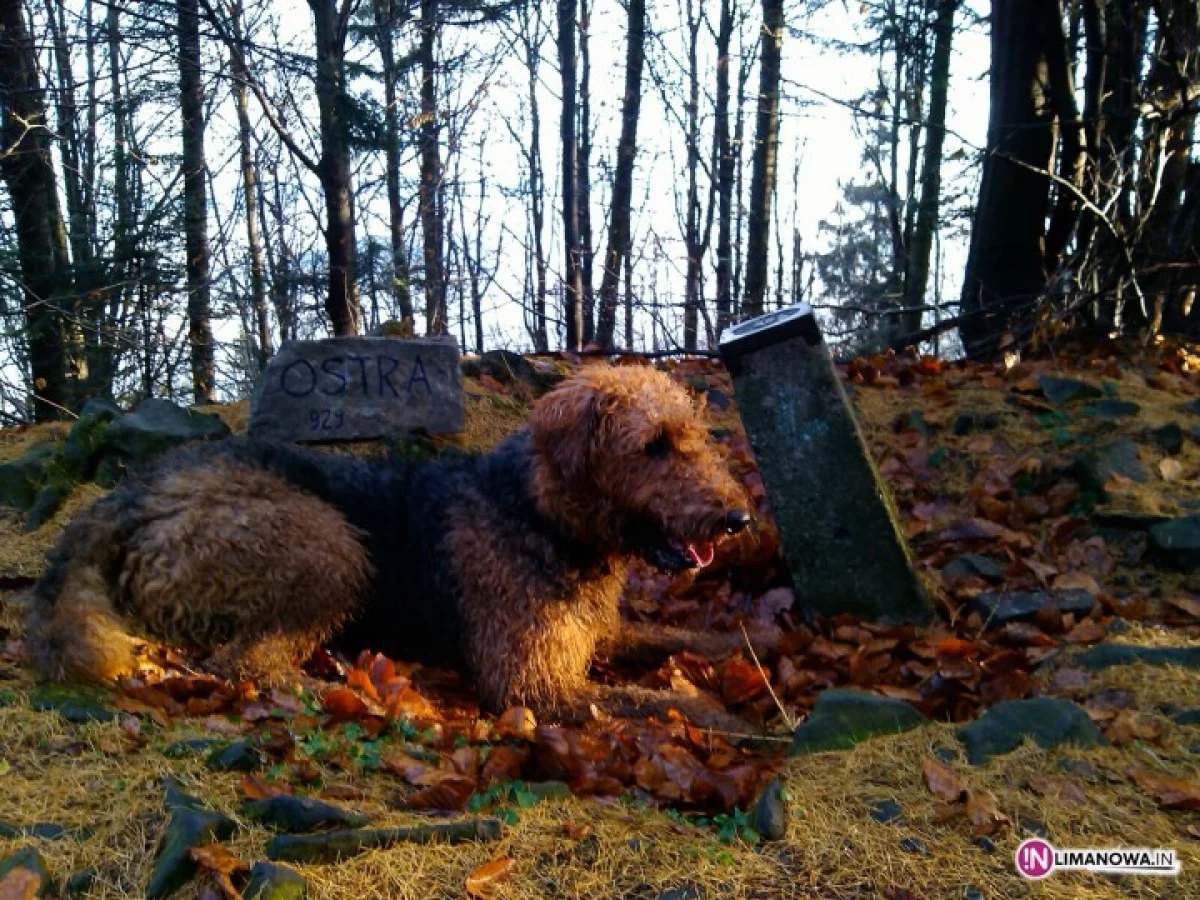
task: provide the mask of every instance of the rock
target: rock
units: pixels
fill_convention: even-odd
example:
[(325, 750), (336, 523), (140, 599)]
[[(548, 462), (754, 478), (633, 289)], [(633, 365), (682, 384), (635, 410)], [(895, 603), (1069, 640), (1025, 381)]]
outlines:
[(1149, 530), (1150, 542), (1156, 554), (1163, 561), (1174, 567), (1187, 571), (1200, 570), (1200, 515), (1189, 515), (1152, 525)]
[(66, 900), (82, 900), (89, 895), (99, 871), (93, 866), (71, 875), (66, 883), (63, 894)]
[(899, 843), (900, 848), (907, 853), (917, 854), (926, 856), (930, 855), (927, 845), (918, 838), (911, 837), (902, 839)]
[(17, 900), (34, 900), (34, 898), (48, 898), (57, 896), (56, 886), (43, 859), (34, 847), (26, 847), (0, 860), (0, 896), (17, 898)]
[(1065, 773), (1076, 776), (1093, 783), (1102, 780), (1102, 773), (1093, 765), (1085, 760), (1066, 757), (1059, 759), (1058, 764), (1060, 769)]
[(385, 849), (401, 842), (430, 843), (444, 842), (457, 843), (468, 841), (496, 841), (503, 833), (502, 823), (496, 818), (480, 818), (453, 822), (429, 824), (389, 829), (366, 829), (333, 831), (318, 835), (299, 836), (281, 835), (274, 838), (267, 844), (268, 859), (307, 863), (333, 863), (349, 858), (371, 849)]
[(1140, 413), (1141, 407), (1137, 403), (1115, 399), (1103, 399), (1084, 408), (1085, 413), (1104, 420), (1114, 420), (1134, 416)]
[(139, 464), (171, 448), (192, 441), (220, 439), (231, 434), (228, 426), (217, 416), (183, 408), (163, 399), (152, 398), (141, 401), (133, 411), (125, 414), (111, 422), (105, 431), (104, 442), (106, 448), (115, 450), (134, 465)]
[(164, 756), (173, 759), (178, 759), (203, 753), (210, 753), (223, 742), (212, 739), (196, 738), (198, 739), (185, 739), (176, 741), (166, 746), (162, 751)]
[(1179, 411), (1193, 415), (1200, 415), (1200, 396), (1179, 407)]
[(1068, 744), (1083, 747), (1103, 745), (1107, 742), (1095, 724), (1080, 706), (1065, 700), (1046, 697), (1004, 701), (988, 709), (976, 720), (957, 732), (958, 739), (965, 744), (968, 761), (973, 765), (981, 765), (994, 757), (1015, 750), (1027, 736), (1045, 750)]
[(1192, 708), (1194, 709), (1182, 710), (1172, 715), (1172, 721), (1179, 725), (1191, 726), (1196, 725), (1200, 725), (1200, 708)]
[(155, 863), (146, 890), (147, 900), (168, 897), (194, 876), (197, 869), (196, 863), (190, 858), (189, 851), (194, 847), (228, 839), (235, 833), (237, 826), (233, 820), (216, 812), (177, 808), (172, 813), (157, 849)]
[(242, 893), (244, 900), (303, 900), (307, 895), (307, 880), (292, 868), (263, 861), (255, 863), (250, 871), (249, 880)]
[(26, 517), (23, 529), (27, 532), (32, 532), (37, 530), (44, 524), (50, 520), (73, 491), (73, 484), (68, 482), (51, 481), (43, 485), (39, 491)]
[(457, 342), (452, 338), (403, 339), (344, 337), (315, 341), (290, 342), (283, 345), (259, 378), (251, 401), (250, 436), (302, 442), (355, 440), (397, 437), (418, 429), (432, 434), (462, 431), (465, 422), (461, 371)]
[(90, 722), (108, 722), (116, 720), (117, 713), (102, 704), (108, 699), (108, 695), (99, 689), (85, 686), (56, 684), (45, 684), (37, 687), (29, 694), (30, 707), (35, 711), (44, 712), (53, 711), (59, 713), (65, 721), (78, 724)]
[(931, 429), (929, 424), (925, 419), (920, 409), (911, 409), (903, 420), (903, 429), (915, 431), (927, 437), (930, 433)]
[(979, 594), (968, 603), (968, 609), (979, 614), (987, 628), (999, 627), (1010, 622), (1030, 620), (1042, 609), (1051, 607), (1061, 613), (1074, 613), (1078, 619), (1093, 611), (1097, 599), (1089, 592), (1080, 588), (1054, 591), (1010, 592), (987, 592)]
[(884, 824), (899, 824), (903, 822), (902, 806), (896, 801), (889, 799), (871, 801), (870, 810), (871, 817), (877, 822)]
[(266, 758), (262, 752), (247, 742), (243, 741), (237, 741), (223, 748), (213, 751), (206, 759), (205, 765), (212, 771), (225, 772), (254, 772), (263, 769), (267, 763)]
[(1107, 668), (1116, 665), (1127, 665), (1138, 663), (1149, 665), (1169, 665), (1192, 669), (1200, 668), (1200, 646), (1176, 647), (1145, 647), (1116, 644), (1101, 644), (1089, 649), (1078, 657), (1077, 661), (1093, 671)]
[(1092, 521), (1100, 528), (1136, 531), (1148, 531), (1152, 526), (1166, 522), (1171, 521), (1171, 516), (1134, 510), (1108, 509), (1097, 509), (1091, 514)]
[(795, 729), (789, 754), (796, 755), (846, 749), (872, 736), (904, 732), (923, 724), (928, 720), (907, 702), (857, 690), (840, 689), (827, 689), (821, 693), (809, 718)]
[(92, 478), (100, 460), (106, 451), (106, 434), (109, 424), (124, 413), (112, 399), (97, 397), (86, 402), (62, 447), (61, 459), (66, 476), (73, 482), (87, 481)]
[(1083, 400), (1103, 397), (1104, 393), (1099, 387), (1077, 379), (1052, 376), (1040, 376), (1037, 380), (1038, 385), (1047, 401), (1055, 406), (1062, 406), (1077, 400)]
[(1018, 822), (1018, 829), (1022, 835), (1027, 836), (1037, 837), (1047, 841), (1051, 839), (1050, 831), (1044, 823), (1035, 819), (1020, 819)]
[(705, 896), (703, 889), (700, 886), (692, 884), (687, 884), (680, 887), (667, 890), (657, 894), (655, 900), (704, 900)]
[(57, 450), (57, 445), (50, 443), (39, 443), (30, 448), (22, 456), (0, 465), (0, 503), (15, 508), (24, 513), (32, 507), (48, 470), (54, 460)]
[(1177, 455), (1183, 449), (1184, 434), (1178, 423), (1172, 421), (1146, 432), (1146, 438), (1167, 455)]
[[(962, 900), (986, 900), (986, 896), (983, 891), (973, 885), (968, 884), (963, 889)], [(985, 841), (995, 846), (993, 841), (985, 837), (980, 840)]]
[(1075, 476), (1084, 488), (1103, 495), (1105, 490), (1105, 486), (1113, 476), (1121, 476), (1137, 483), (1146, 483), (1149, 479), (1149, 472), (1139, 458), (1137, 443), (1129, 438), (1121, 438), (1087, 451), (1076, 460), (1073, 469)]
[(968, 577), (979, 577), (991, 581), (1001, 581), (1005, 576), (1007, 569), (1007, 565), (983, 554), (969, 553), (958, 557), (946, 564), (941, 570), (943, 578), (948, 579)]
[(367, 824), (369, 820), (367, 816), (349, 811), (317, 799), (287, 795), (279, 795), (247, 803), (241, 809), (245, 817), (275, 831), (290, 833), (306, 833), (331, 828), (358, 828)]
[(178, 779), (173, 776), (169, 776), (163, 779), (164, 793), (164, 808), (169, 811), (186, 810), (208, 812), (209, 808), (200, 800), (192, 795), (187, 793)]
[(541, 389), (549, 385), (544, 384), (542, 374), (523, 355), (507, 350), (499, 349), (485, 352), (479, 357), (478, 366), (480, 374), (485, 374), (504, 384), (522, 383), (532, 388)]
[(810, 306), (801, 304), (732, 326), (721, 336), (720, 351), (733, 380), (735, 397), (780, 533), (782, 550), (796, 587), (798, 604), (807, 615), (849, 613), (885, 621), (927, 621), (933, 609), (917, 578), (912, 555), (899, 524), (895, 506), (872, 460)]
[(995, 852), (997, 848), (995, 843), (989, 836), (979, 836), (972, 839), (972, 844), (980, 849), (984, 852), (990, 854)]
[(777, 841), (783, 839), (787, 833), (788, 823), (787, 793), (781, 782), (777, 778), (770, 781), (754, 804), (749, 815), (751, 827), (766, 841)]
[(68, 839), (75, 840), (86, 840), (95, 832), (90, 828), (74, 828), (46, 822), (29, 825), (15, 825), (0, 821), (0, 838), (13, 839), (28, 837), (42, 840), (55, 841)]
[(976, 419), (974, 415), (969, 413), (963, 413), (956, 418), (952, 426), (952, 433), (957, 436), (966, 436), (972, 433), (976, 426)]

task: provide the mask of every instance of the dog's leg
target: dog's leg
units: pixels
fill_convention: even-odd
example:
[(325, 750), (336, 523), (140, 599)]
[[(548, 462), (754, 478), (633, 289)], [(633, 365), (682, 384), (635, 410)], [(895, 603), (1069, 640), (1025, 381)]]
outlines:
[[(686, 651), (716, 660), (741, 649), (746, 649), (746, 636), (740, 631), (722, 633), (697, 631), (650, 624), (623, 621), (619, 633), (607, 650), (609, 657), (612, 661), (641, 668), (652, 668), (658, 666), (670, 656)], [(777, 652), (782, 635), (781, 630), (758, 626), (748, 627), (746, 633), (755, 652), (761, 661)]]
[(591, 684), (576, 693), (570, 702), (557, 710), (560, 721), (579, 724), (598, 717), (609, 716), (619, 718), (655, 718), (666, 720), (672, 710), (685, 717), (695, 726), (738, 735), (755, 735), (761, 730), (744, 719), (728, 712), (717, 701), (698, 696), (690, 696), (674, 691), (649, 689), (636, 686), (612, 686)]
[(312, 653), (320, 643), (320, 635), (291, 635), (274, 632), (252, 637), (237, 637), (220, 647), (204, 661), (202, 668), (230, 681), (249, 680), (276, 687), (297, 683), (302, 679), (298, 668)]

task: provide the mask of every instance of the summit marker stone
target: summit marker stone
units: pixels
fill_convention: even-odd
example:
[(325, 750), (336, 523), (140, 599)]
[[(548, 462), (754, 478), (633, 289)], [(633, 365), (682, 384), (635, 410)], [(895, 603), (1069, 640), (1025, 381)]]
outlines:
[(723, 333), (719, 349), (733, 380), (738, 407), (769, 498), (800, 605), (825, 616), (846, 612), (886, 621), (909, 622), (926, 620), (933, 610), (916, 577), (911, 553), (900, 530), (893, 503), (873, 463), (810, 306), (801, 304), (738, 324)]
[(250, 435), (297, 442), (341, 441), (396, 437), (421, 429), (432, 434), (458, 432), (464, 427), (464, 407), (458, 344), (453, 338), (429, 338), (406, 340), (387, 338), (346, 337), (323, 340), (286, 343), (273, 358), (259, 380), (251, 402)]

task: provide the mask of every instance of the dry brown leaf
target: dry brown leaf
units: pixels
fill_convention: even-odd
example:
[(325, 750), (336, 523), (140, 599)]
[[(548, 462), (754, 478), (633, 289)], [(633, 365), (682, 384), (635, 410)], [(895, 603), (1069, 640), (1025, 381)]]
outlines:
[(1077, 623), (1065, 636), (1064, 640), (1069, 643), (1081, 643), (1086, 644), (1098, 642), (1106, 636), (1107, 630), (1103, 624), (1094, 619), (1086, 618)]
[(466, 880), (466, 890), (470, 896), (480, 898), (490, 896), (498, 885), (512, 876), (516, 868), (516, 860), (510, 857), (500, 857), (485, 864), (474, 871)]
[(1058, 574), (1053, 580), (1052, 587), (1057, 590), (1080, 589), (1088, 591), (1094, 595), (1100, 593), (1101, 589), (1094, 576), (1086, 572), (1076, 571)]
[(1087, 801), (1087, 795), (1083, 788), (1076, 782), (1064, 779), (1059, 779), (1040, 774), (1030, 776), (1027, 781), (1029, 788), (1038, 795), (1059, 801), (1067, 805), (1084, 805)]
[(1182, 779), (1144, 769), (1131, 768), (1126, 773), (1137, 785), (1140, 789), (1155, 796), (1162, 807), (1174, 809), (1200, 809), (1200, 783)]
[(407, 804), (410, 809), (442, 810), (460, 811), (464, 809), (476, 786), (476, 782), (472, 779), (459, 775), (451, 774), (443, 777), (435, 783), (422, 788), (408, 798)]
[(951, 803), (957, 802), (967, 790), (967, 785), (964, 779), (950, 767), (930, 757), (926, 757), (922, 763), (925, 783), (936, 796)]
[(578, 823), (570, 821), (564, 823), (564, 831), (567, 837), (572, 840), (582, 840), (590, 836), (594, 833), (594, 827), (589, 823)]
[(994, 795), (988, 791), (969, 791), (966, 803), (966, 809), (967, 815), (973, 827), (974, 836), (979, 837), (990, 835), (1001, 829), (1011, 827), (1011, 820), (998, 809), (997, 801)]
[(1166, 603), (1173, 607), (1194, 618), (1200, 619), (1200, 598), (1192, 594), (1178, 594), (1166, 599)]
[(241, 780), (239, 787), (243, 795), (249, 800), (260, 800), (275, 796), (288, 795), (293, 793), (291, 786), (282, 782), (274, 783), (268, 782), (256, 774), (245, 774)]
[(40, 875), (24, 867), (17, 867), (8, 872), (0, 881), (0, 900), (33, 900), (37, 897), (41, 881)]
[(497, 720), (495, 724), (495, 731), (498, 736), (504, 738), (514, 738), (527, 741), (534, 741), (537, 725), (535, 714), (525, 706), (514, 706), (506, 710)]
[(248, 871), (250, 866), (220, 843), (189, 848), (188, 855), (199, 867), (211, 875), (222, 897), (226, 900), (241, 900), (241, 894), (232, 884), (232, 876), (238, 873)]

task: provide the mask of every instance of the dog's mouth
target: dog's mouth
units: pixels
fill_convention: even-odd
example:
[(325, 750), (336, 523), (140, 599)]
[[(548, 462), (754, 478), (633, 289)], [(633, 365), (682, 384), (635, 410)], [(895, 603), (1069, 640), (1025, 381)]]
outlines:
[(664, 537), (650, 545), (648, 551), (643, 554), (654, 566), (669, 572), (676, 572), (694, 569), (704, 569), (713, 563), (716, 555), (716, 546), (714, 541), (687, 542)]

